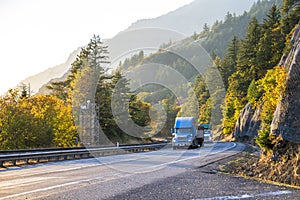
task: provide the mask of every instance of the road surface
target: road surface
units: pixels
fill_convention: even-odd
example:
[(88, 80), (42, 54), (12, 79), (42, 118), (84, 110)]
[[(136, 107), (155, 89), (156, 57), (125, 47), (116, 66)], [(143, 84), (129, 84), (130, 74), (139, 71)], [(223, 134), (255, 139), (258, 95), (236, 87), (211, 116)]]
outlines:
[(294, 199), (300, 195), (299, 191), (287, 188), (264, 184), (254, 181), (247, 183), (244, 179), (222, 174), (206, 173), (200, 170), (209, 164), (221, 159), (238, 153), (244, 149), (244, 145), (233, 143), (215, 143), (211, 144), (206, 144), (204, 148), (188, 150), (174, 150), (166, 147), (161, 150), (153, 152), (138, 153), (68, 161), (57, 162), (12, 168), (0, 170), (0, 200), (5, 199), (231, 199), (241, 199), (241, 197), (257, 199), (275, 198), (282, 199)]

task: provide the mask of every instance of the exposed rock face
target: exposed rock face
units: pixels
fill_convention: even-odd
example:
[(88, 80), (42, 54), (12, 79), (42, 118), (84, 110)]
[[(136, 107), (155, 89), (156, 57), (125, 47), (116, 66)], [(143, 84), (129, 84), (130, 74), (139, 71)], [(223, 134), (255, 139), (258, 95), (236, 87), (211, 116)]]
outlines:
[(238, 140), (251, 140), (257, 136), (258, 135), (258, 131), (261, 123), (261, 121), (259, 118), (260, 113), (261, 111), (261, 107), (260, 107), (256, 109), (252, 108), (251, 104), (249, 102), (243, 109), (239, 116), (235, 127), (234, 138), (236, 138)]
[(271, 133), (282, 136), (286, 140), (296, 143), (300, 143), (300, 21), (295, 31), (291, 41), (293, 45), (293, 47), (291, 51), (287, 57), (284, 62), (284, 66), (288, 69), (288, 73), (286, 85), (286, 90), (284, 91), (282, 100), (277, 106), (271, 126)]

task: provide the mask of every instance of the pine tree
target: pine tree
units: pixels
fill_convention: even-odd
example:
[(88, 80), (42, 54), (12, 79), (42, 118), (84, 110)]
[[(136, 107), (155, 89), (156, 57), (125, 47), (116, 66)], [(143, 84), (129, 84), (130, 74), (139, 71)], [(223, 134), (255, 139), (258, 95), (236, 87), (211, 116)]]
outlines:
[(236, 70), (238, 58), (239, 44), (240, 42), (237, 36), (234, 36), (230, 44), (229, 45), (223, 60), (220, 67), (221, 74), (224, 82), (225, 88), (228, 88), (229, 82), (228, 84), (228, 79)]
[[(94, 35), (86, 47), (82, 48), (81, 51), (74, 62), (73, 62), (71, 66), (70, 73), (65, 81), (53, 82), (46, 87), (52, 91), (52, 94), (63, 100), (71, 102), (72, 97), (74, 89), (76, 86), (76, 80), (82, 78), (84, 74), (83, 71), (86, 70), (85, 73), (93, 76), (86, 79), (86, 83), (80, 82), (82, 84), (88, 84), (87, 82), (91, 82), (96, 83), (98, 78), (99, 78), (99, 74), (103, 74), (107, 69), (103, 66), (108, 63), (108, 53), (107, 46), (104, 45), (99, 36)], [(91, 86), (87, 85), (86, 88)], [(94, 89), (96, 86), (94, 83)]]
[(250, 22), (247, 28), (245, 37), (243, 38), (246, 38), (241, 41), (240, 49), (238, 57), (238, 67), (242, 69), (249, 70), (249, 68), (253, 77), (253, 78), (257, 79), (257, 74), (256, 69), (259, 63), (258, 60), (257, 56), (258, 46), (261, 36), (261, 27), (259, 24), (258, 20), (254, 17)]
[(263, 28), (263, 34), (260, 40), (258, 47), (258, 61), (259, 63), (257, 67), (257, 78), (263, 78), (263, 77), (268, 69), (272, 69), (275, 65), (276, 66), (280, 59), (281, 58), (284, 46), (285, 38), (281, 31), (280, 20), (280, 15), (279, 11), (276, 6), (277, 5), (273, 5), (273, 6), (269, 12), (266, 19), (264, 19), (264, 22), (262, 26)]
[(290, 33), (291, 29), (299, 22), (300, 16), (300, 4), (299, 0), (283, 0), (283, 5), (281, 9), (282, 17), (281, 24), (283, 33), (286, 34)]

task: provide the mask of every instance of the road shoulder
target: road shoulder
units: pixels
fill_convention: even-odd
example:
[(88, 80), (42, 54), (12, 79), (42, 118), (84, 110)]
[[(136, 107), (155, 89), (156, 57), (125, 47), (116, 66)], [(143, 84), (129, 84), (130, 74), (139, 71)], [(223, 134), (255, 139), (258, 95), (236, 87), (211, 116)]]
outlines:
[(250, 149), (246, 147), (245, 151), (223, 159), (219, 159), (218, 161), (190, 169), (183, 173), (170, 177), (155, 182), (132, 190), (109, 199), (297, 199), (300, 195), (300, 190), (292, 188), (276, 185), (266, 183), (256, 180), (243, 178), (232, 174), (224, 173), (224, 171), (220, 170), (220, 166), (225, 165), (230, 162), (240, 158), (243, 154), (248, 153)]

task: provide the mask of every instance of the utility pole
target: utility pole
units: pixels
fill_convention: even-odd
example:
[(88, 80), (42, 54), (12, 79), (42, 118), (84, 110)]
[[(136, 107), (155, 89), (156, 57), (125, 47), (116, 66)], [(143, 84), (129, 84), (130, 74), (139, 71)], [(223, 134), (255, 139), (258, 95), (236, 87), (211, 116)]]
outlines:
[(85, 101), (80, 107), (79, 120), (79, 124), (80, 136), (82, 143), (86, 146), (94, 146), (98, 144), (99, 144), (99, 118), (98, 114), (99, 112), (99, 107), (94, 103), (89, 100), (85, 100)]

